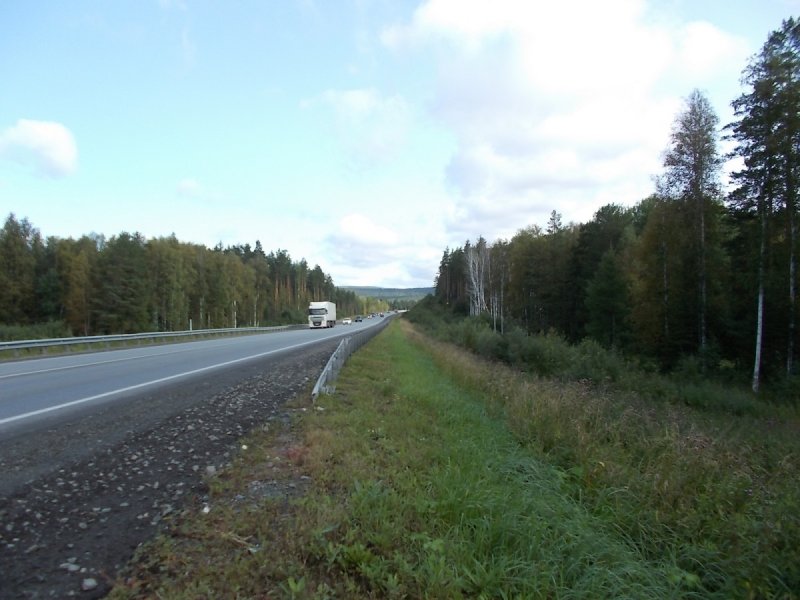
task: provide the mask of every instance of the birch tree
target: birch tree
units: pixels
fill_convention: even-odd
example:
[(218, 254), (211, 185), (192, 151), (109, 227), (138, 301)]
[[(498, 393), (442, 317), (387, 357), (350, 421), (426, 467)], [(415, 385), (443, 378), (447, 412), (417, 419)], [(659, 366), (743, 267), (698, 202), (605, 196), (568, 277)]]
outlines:
[(465, 246), (466, 263), (468, 284), (470, 315), (475, 316), (479, 315), (487, 310), (485, 290), (490, 268), (490, 258), (489, 249), (486, 240), (481, 236), (474, 247), (468, 243)]
[(509, 278), (509, 243), (504, 240), (499, 240), (490, 247), (490, 260), (491, 270), (489, 280), (489, 308), (492, 319), (494, 331), (498, 331), (498, 322), (501, 335), (505, 332), (505, 296)]
[(666, 170), (660, 182), (661, 194), (684, 204), (687, 215), (691, 215), (689, 226), (693, 236), (693, 261), (695, 270), (697, 297), (697, 338), (699, 350), (704, 353), (707, 343), (707, 300), (708, 296), (707, 241), (708, 219), (714, 202), (720, 198), (720, 173), (722, 162), (718, 149), (718, 118), (706, 97), (698, 90), (693, 90), (687, 99), (685, 109), (676, 118), (671, 135), (670, 146), (665, 155), (664, 164)]

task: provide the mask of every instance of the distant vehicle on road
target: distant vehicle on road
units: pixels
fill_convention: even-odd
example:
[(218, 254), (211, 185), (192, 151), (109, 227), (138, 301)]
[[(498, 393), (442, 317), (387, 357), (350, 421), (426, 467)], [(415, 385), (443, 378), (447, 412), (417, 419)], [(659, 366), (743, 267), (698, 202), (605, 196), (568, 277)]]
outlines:
[(363, 322), (363, 318), (362, 315), (356, 315), (355, 320), (355, 322)]
[(348, 325), (352, 324), (352, 319), (348, 317), (343, 319), (342, 322), (343, 325)]
[(308, 315), (308, 323), (310, 328), (319, 328), (334, 327), (336, 323), (336, 304), (328, 301), (321, 301), (319, 302), (310, 302)]

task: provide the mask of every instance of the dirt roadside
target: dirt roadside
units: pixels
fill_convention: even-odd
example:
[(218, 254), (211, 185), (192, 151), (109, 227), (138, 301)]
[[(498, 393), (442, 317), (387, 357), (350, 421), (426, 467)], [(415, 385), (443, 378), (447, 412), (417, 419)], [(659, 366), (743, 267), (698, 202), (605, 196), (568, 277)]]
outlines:
[(107, 594), (118, 572), (132, 556), (137, 546), (160, 530), (164, 519), (190, 502), (201, 501), (205, 493), (203, 477), (226, 466), (238, 449), (237, 441), (251, 429), (272, 420), (285, 418), (284, 404), (299, 393), (309, 392), (337, 343), (333, 343), (255, 363), (190, 384), (168, 388), (120, 406), (115, 405), (93, 415), (78, 418), (66, 426), (0, 440), (0, 598), (100, 598)]

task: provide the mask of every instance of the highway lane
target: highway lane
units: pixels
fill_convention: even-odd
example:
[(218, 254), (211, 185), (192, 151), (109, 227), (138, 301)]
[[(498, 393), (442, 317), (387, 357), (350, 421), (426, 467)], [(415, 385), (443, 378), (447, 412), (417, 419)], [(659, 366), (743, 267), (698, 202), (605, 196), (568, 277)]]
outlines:
[(382, 319), (372, 319), (350, 325), (338, 325), (333, 329), (315, 330), (307, 329), (248, 335), (155, 346), (140, 347), (76, 355), (65, 355), (13, 362), (0, 363), (0, 434), (22, 424), (79, 408), (84, 409), (121, 399), (143, 391), (193, 378), (211, 375), (219, 370), (268, 356), (312, 346), (321, 342), (345, 336), (377, 324)]
[[(138, 545), (160, 530), (165, 507), (175, 513), (196, 508), (198, 502), (207, 502), (208, 468), (228, 469), (249, 432), (289, 430), (294, 416), (309, 407), (311, 387), (343, 335), (358, 329), (339, 325), (331, 331), (297, 331), (281, 345), (295, 347), (165, 382), (0, 425), (0, 597), (66, 597), (79, 592), (82, 577), (92, 576), (103, 582), (113, 580)], [(76, 372), (89, 382), (95, 363), (127, 358), (151, 371), (148, 381), (161, 374), (152, 372), (169, 352), (191, 348), (195, 343), (136, 349), (63, 358), (81, 362), (44, 359), (2, 368), (34, 380), (48, 375), (40, 371)], [(245, 343), (256, 345), (241, 357), (255, 356), (269, 351), (267, 336), (255, 336)], [(58, 567), (71, 557), (78, 557), (83, 575)], [(230, 339), (205, 341), (219, 358)], [(0, 406), (10, 383), (14, 377), (0, 380)], [(141, 358), (142, 350), (157, 352), (157, 362)], [(317, 344), (297, 345), (318, 339)], [(191, 357), (203, 353), (190, 350)]]

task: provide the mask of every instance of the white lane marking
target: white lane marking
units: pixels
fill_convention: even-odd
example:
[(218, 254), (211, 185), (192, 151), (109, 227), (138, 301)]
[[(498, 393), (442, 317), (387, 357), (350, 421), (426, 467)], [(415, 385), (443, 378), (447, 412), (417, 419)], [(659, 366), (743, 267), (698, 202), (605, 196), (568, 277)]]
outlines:
[[(59, 371), (76, 369), (108, 364), (130, 360), (152, 358), (187, 352), (195, 352), (207, 349), (208, 348), (195, 348), (187, 349), (185, 348), (171, 351), (141, 355), (132, 356), (121, 358), (104, 360), (88, 363), (57, 367), (0, 375), (0, 380), (16, 377), (35, 375)], [(215, 348), (222, 346), (232, 344), (228, 343), (224, 344), (216, 345)], [(67, 357), (57, 357), (61, 359)]]
[(173, 375), (150, 381), (118, 389), (84, 398), (10, 417), (0, 419), (0, 425), (24, 419), (103, 398), (157, 384), (187, 376), (196, 374), (222, 367), (280, 352), (318, 343), (319, 339), (313, 341), (301, 343), (232, 360)]

